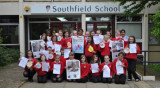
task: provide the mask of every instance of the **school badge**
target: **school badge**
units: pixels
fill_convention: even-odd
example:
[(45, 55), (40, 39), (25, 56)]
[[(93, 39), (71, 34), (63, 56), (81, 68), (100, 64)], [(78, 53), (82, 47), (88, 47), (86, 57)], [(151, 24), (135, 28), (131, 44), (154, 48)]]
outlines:
[(35, 66), (38, 70), (39, 68), (40, 70), (41, 66), (40, 62), (37, 62)]
[(30, 68), (32, 67), (33, 63), (32, 61), (28, 61), (27, 63), (27, 67)]
[(71, 43), (69, 41), (67, 44), (68, 48), (71, 48)]
[(50, 9), (50, 5), (47, 5), (46, 8), (47, 13)]
[(93, 52), (94, 50), (92, 46), (89, 46), (88, 50), (89, 52)]
[(98, 45), (100, 45), (100, 48), (104, 48), (105, 47), (105, 43), (103, 42), (102, 42)]

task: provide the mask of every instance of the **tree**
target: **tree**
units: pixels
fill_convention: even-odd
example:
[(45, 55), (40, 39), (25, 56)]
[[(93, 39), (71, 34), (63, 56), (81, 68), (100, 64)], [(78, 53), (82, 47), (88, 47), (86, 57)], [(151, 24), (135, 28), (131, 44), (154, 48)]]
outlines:
[[(150, 8), (150, 7), (155, 5), (159, 3), (160, 1), (160, 0), (113, 0), (115, 1), (119, 1), (121, 6), (124, 6), (125, 12), (124, 11), (124, 16), (129, 16), (130, 17), (134, 16), (139, 13), (144, 9), (146, 8)], [(154, 23), (154, 26), (149, 30), (151, 30), (151, 34), (152, 34), (158, 38), (160, 39), (160, 13), (157, 13), (152, 16), (151, 17)], [(125, 4), (128, 2), (132, 2), (129, 4)], [(160, 11), (160, 6), (158, 10)]]

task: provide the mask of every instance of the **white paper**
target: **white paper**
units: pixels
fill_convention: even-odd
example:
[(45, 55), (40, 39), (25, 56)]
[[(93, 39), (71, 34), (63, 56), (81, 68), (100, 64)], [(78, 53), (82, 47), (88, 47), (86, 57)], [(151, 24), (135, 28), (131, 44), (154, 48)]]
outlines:
[(81, 75), (80, 77), (81, 74), (80, 69), (80, 61), (78, 60), (66, 60), (66, 69), (67, 79), (80, 79)]
[(122, 62), (118, 60), (116, 63), (116, 68), (117, 74), (124, 74), (124, 70), (122, 66)]
[(110, 68), (106, 65), (104, 65), (103, 76), (103, 78), (110, 78), (111, 77), (110, 74)]
[(46, 57), (47, 61), (49, 57), (49, 51), (43, 50), (42, 52)]
[(51, 41), (51, 37), (47, 36), (47, 41)]
[(24, 57), (23, 56), (18, 66), (25, 68), (28, 61), (28, 59)]
[(54, 53), (60, 52), (61, 48), (61, 45), (57, 44), (54, 45), (55, 49)]
[(69, 54), (71, 51), (71, 49), (64, 49), (64, 58), (69, 58)]
[(60, 64), (54, 64), (53, 70), (53, 74), (60, 74), (61, 66)]
[(40, 54), (41, 56), (40, 52), (33, 52), (33, 57), (36, 58), (40, 58)]
[(54, 46), (52, 41), (48, 41), (47, 43), (47, 47), (51, 47), (53, 51), (54, 47)]
[(42, 71), (47, 71), (48, 73), (49, 69), (49, 63), (43, 62), (42, 63)]
[(96, 45), (100, 43), (99, 38), (99, 36), (93, 36), (93, 40)]
[(98, 63), (94, 63), (96, 64), (91, 64), (92, 72), (92, 73), (96, 73), (99, 72), (98, 68), (99, 70), (98, 65)]
[(104, 36), (103, 35), (99, 35), (99, 41), (102, 42), (104, 38)]
[(137, 49), (135, 48), (137, 48), (136, 44), (129, 44), (130, 49), (130, 53), (137, 53)]

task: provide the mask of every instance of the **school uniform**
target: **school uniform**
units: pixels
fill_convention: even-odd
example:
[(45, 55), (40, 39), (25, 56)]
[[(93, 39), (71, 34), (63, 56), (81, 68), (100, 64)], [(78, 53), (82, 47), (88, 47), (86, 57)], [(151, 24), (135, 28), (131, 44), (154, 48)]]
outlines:
[(31, 59), (27, 59), (29, 60), (27, 61), (32, 63), (32, 65), (29, 69), (26, 65), (25, 70), (23, 73), (24, 78), (25, 77), (29, 77), (28, 78), (29, 81), (33, 81), (33, 77), (36, 72), (34, 68), (34, 67), (37, 62), (37, 60), (33, 58)]
[(62, 44), (62, 41), (63, 37), (59, 37), (61, 36), (57, 37), (57, 42), (58, 44)]
[(92, 51), (95, 51), (95, 54), (96, 54), (96, 47), (94, 43), (92, 45), (89, 43), (86, 45), (85, 43), (85, 55), (87, 59), (87, 60), (89, 64), (91, 60), (93, 55), (94, 55), (94, 53), (90, 52), (88, 51), (90, 50), (88, 50), (90, 46), (92, 46), (94, 50)]
[[(52, 54), (49, 54), (49, 56), (48, 60), (45, 61), (49, 62), (49, 66), (51, 67), (51, 66), (54, 61), (55, 54), (54, 53), (50, 53)], [(47, 78), (50, 79), (51, 77), (52, 72), (50, 71), (48, 72), (47, 73)]]
[(90, 71), (89, 65), (86, 61), (85, 63), (81, 63), (80, 65), (81, 69), (81, 79), (77, 81), (80, 82), (84, 83), (88, 81), (88, 77), (90, 77), (88, 75)]
[[(100, 71), (96, 73), (92, 73), (92, 71), (90, 69), (91, 76), (90, 74), (91, 78), (90, 76), (90, 81), (95, 83), (100, 82), (101, 82), (101, 75)], [(99, 64), (98, 63), (98, 68), (101, 69), (101, 65)], [(91, 64), (88, 66), (91, 68)]]
[[(35, 68), (35, 69), (37, 72), (37, 79), (38, 83), (46, 83), (47, 81), (47, 71), (42, 71), (42, 62), (37, 62), (41, 64), (41, 68), (37, 69), (39, 68)], [(47, 61), (46, 60), (46, 62), (47, 62)], [(49, 62), (48, 61), (48, 63), (49, 63)]]
[[(104, 61), (104, 56), (106, 55), (110, 56), (110, 47), (109, 46), (110, 42), (105, 42), (103, 41), (105, 45), (105, 47), (103, 48), (100, 47), (100, 43), (98, 46), (98, 50), (100, 51), (101, 55), (100, 59), (101, 57), (101, 63), (105, 62)], [(101, 41), (101, 43), (102, 43), (102, 42)]]
[[(53, 72), (53, 69), (55, 64), (60, 64), (61, 66), (60, 70), (60, 74), (53, 74), (52, 72), (52, 74), (51, 78), (52, 82), (62, 82), (63, 80), (63, 74), (62, 76), (64, 69), (64, 67), (63, 62), (60, 61), (57, 63), (54, 61), (52, 64), (51, 69), (49, 69)], [(59, 79), (58, 77), (57, 79), (57, 75), (60, 75)]]
[(72, 38), (70, 37), (66, 38), (63, 38), (61, 42), (62, 46), (62, 48), (63, 48), (67, 49), (65, 48), (70, 49), (72, 50)]
[[(68, 59), (64, 58), (64, 55), (62, 55), (60, 56), (60, 60), (63, 64), (65, 68), (66, 66), (66, 60)], [(64, 69), (63, 74), (63, 79), (67, 80), (66, 79), (66, 69)]]
[[(127, 68), (128, 72), (128, 79), (131, 80), (132, 80), (132, 74), (134, 78), (135, 79), (139, 79), (139, 78), (136, 72), (136, 66), (137, 54), (138, 54), (142, 53), (140, 51), (140, 49), (137, 43), (137, 53), (126, 53), (126, 56), (125, 57), (128, 63), (128, 70)], [(127, 45), (124, 47), (126, 48), (129, 46)]]
[[(113, 65), (113, 70), (115, 75), (114, 78), (115, 83), (117, 84), (121, 83), (119, 84), (125, 84), (126, 78), (126, 69), (128, 68), (128, 64), (126, 59), (123, 59), (121, 62), (117, 57), (115, 60), (114, 58)], [(116, 65), (119, 61), (120, 62), (126, 66), (124, 67), (123, 68), (123, 74), (122, 72), (119, 76), (118, 74), (117, 70), (118, 71), (117, 67), (118, 68)]]
[[(113, 70), (113, 66), (112, 62), (107, 63), (103, 62), (101, 65), (101, 70), (100, 70), (102, 74), (102, 82), (105, 83), (112, 83), (112, 78), (111, 77), (113, 77), (113, 72), (114, 74)], [(110, 69), (110, 78), (103, 78), (103, 69), (106, 64), (109, 68)]]

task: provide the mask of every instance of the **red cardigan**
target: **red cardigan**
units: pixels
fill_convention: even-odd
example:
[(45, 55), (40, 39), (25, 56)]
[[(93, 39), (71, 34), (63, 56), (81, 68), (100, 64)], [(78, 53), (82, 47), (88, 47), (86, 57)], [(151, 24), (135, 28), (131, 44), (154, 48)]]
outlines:
[[(113, 69), (113, 65), (111, 61), (107, 66), (110, 68), (110, 76), (113, 76), (113, 72), (114, 74)], [(103, 73), (103, 69), (104, 65), (106, 65), (104, 61), (101, 65), (100, 73), (101, 72), (103, 75), (102, 71)]]
[[(128, 64), (126, 59), (124, 59), (121, 61), (123, 65), (124, 63), (125, 67), (123, 68), (124, 70), (124, 75), (126, 75), (126, 69), (128, 68)], [(116, 58), (115, 60), (114, 58), (113, 65), (113, 70), (116, 75), (117, 75), (116, 65), (118, 58)]]
[(47, 62), (49, 62), (50, 68), (51, 66), (51, 65), (54, 60), (55, 54), (53, 54), (53, 58), (52, 59), (48, 59)]
[[(140, 54), (141, 52), (138, 44), (136, 44), (137, 48), (137, 53), (127, 53), (125, 57), (125, 58), (129, 59), (133, 59), (136, 60), (137, 58), (137, 54)], [(128, 43), (125, 47), (126, 49), (128, 47)]]
[[(47, 71), (42, 71), (42, 64), (43, 63), (39, 62), (41, 64), (41, 68), (39, 69), (35, 68), (35, 70), (36, 70), (38, 75), (43, 76), (41, 75), (46, 75), (47, 73)], [(46, 62), (47, 62), (47, 61), (46, 60)]]
[(68, 49), (72, 49), (72, 38), (71, 37), (67, 38), (69, 39), (63, 38), (61, 42), (62, 46), (62, 48), (68, 48), (67, 43), (70, 42), (71, 44), (71, 48)]
[(81, 70), (81, 78), (85, 78), (83, 77), (87, 76), (87, 78), (90, 71), (89, 64), (88, 63), (82, 64), (83, 63), (80, 64)]
[(110, 49), (109, 44), (110, 42), (106, 43), (105, 42), (105, 47), (103, 48), (100, 47), (100, 45), (98, 45), (98, 49), (101, 53), (101, 56), (105, 56), (106, 55), (110, 56)]
[(59, 61), (61, 62), (57, 63), (53, 62), (50, 68), (50, 71), (53, 71), (54, 64), (60, 64), (61, 66), (60, 74), (58, 75), (62, 75), (63, 71), (64, 71), (64, 67), (63, 62)]
[(65, 67), (66, 65), (66, 60), (68, 59), (63, 58), (65, 57), (61, 55), (60, 58), (61, 63), (62, 62)]
[[(88, 51), (88, 49), (90, 45), (91, 44), (86, 45), (85, 43), (85, 55), (86, 57), (90, 57), (94, 55), (94, 53)], [(94, 43), (90, 46), (92, 46), (96, 54), (96, 47)]]
[[(35, 68), (34, 67), (37, 62), (37, 60), (33, 58), (31, 59), (33, 60), (28, 60), (28, 62), (30, 61), (34, 62), (33, 63), (31, 68)], [(28, 67), (26, 65), (25, 70), (28, 70)]]

